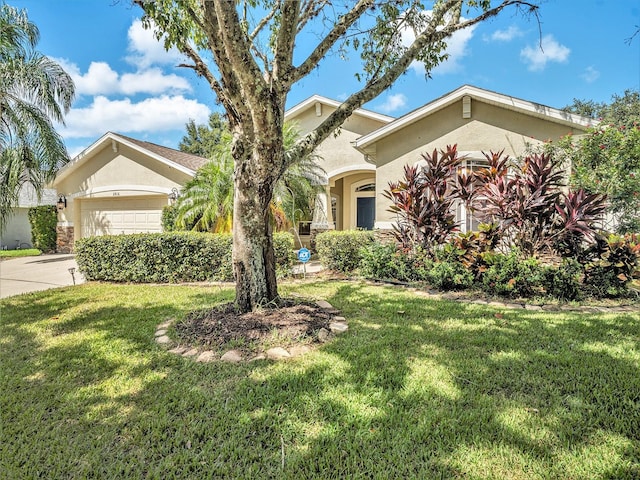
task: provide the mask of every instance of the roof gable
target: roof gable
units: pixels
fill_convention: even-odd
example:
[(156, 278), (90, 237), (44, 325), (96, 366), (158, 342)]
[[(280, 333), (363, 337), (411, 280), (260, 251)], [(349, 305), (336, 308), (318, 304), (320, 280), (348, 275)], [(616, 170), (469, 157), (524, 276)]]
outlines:
[(597, 125), (597, 121), (540, 104), (482, 89), (469, 85), (465, 85), (433, 101), (398, 118), (377, 130), (361, 137), (356, 141), (354, 146), (361, 151), (365, 152), (379, 140), (393, 134), (406, 127), (420, 120), (441, 110), (446, 107), (467, 97), (506, 109), (516, 111), (529, 116), (545, 119), (552, 122), (585, 129)]
[[(312, 95), (312, 96), (304, 100), (285, 112), (285, 119), (290, 120), (296, 117), (296, 116), (310, 108), (314, 107), (317, 103), (335, 108), (337, 108), (343, 103), (318, 95)], [(374, 112), (370, 110), (359, 108), (354, 111), (352, 115), (357, 115), (384, 123), (388, 123), (394, 120), (394, 117), (392, 117)]]
[(147, 156), (172, 167), (190, 176), (194, 176), (197, 169), (203, 166), (208, 160), (204, 158), (152, 143), (134, 139), (129, 137), (111, 132), (107, 133), (75, 157), (59, 171), (54, 184), (62, 180), (81, 165), (85, 163), (94, 155), (110, 143), (115, 152), (119, 142), (129, 147), (142, 153)]

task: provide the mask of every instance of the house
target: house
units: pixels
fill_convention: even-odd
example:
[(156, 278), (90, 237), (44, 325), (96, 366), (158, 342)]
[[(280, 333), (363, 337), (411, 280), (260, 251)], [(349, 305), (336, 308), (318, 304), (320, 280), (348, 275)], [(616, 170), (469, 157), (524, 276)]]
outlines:
[[(364, 109), (357, 109), (335, 134), (325, 140), (317, 149), (326, 177), (325, 190), (316, 198), (316, 208), (311, 226), (311, 236), (328, 229), (391, 229), (395, 219), (387, 210), (391, 203), (381, 194), (390, 182), (402, 178), (404, 165), (419, 163), (422, 153), (456, 144), (459, 152), (465, 155), (468, 169), (481, 167), (484, 158), (482, 152), (503, 150), (513, 158), (522, 155), (529, 147), (570, 134), (579, 136), (596, 124), (593, 120), (539, 104), (471, 86), (465, 85), (399, 118), (394, 118)], [(67, 200), (67, 206), (60, 212), (58, 228), (59, 249), (69, 251), (76, 239), (91, 235), (160, 231), (162, 208), (206, 160), (199, 157), (113, 133), (107, 133), (62, 169), (54, 183), (57, 192)], [(297, 122), (303, 134), (311, 131), (340, 106), (339, 102), (314, 94), (285, 113), (286, 120)], [(463, 230), (473, 229), (475, 221), (462, 209), (456, 214)]]
[(161, 221), (162, 209), (174, 199), (185, 182), (193, 177), (197, 169), (204, 165), (207, 159), (114, 133), (108, 132), (61, 169), (53, 184), (58, 193), (66, 201), (66, 206), (59, 210), (57, 233), (58, 252), (72, 251), (75, 240), (88, 236), (137, 233), (162, 231)]
[(18, 200), (18, 205), (14, 208), (0, 237), (0, 248), (5, 249), (30, 248), (32, 244), (31, 227), (28, 216), (28, 212), (31, 207), (42, 205), (55, 205), (57, 199), (55, 190), (51, 189), (44, 189), (39, 200), (33, 185), (29, 183), (25, 183), (20, 190)]

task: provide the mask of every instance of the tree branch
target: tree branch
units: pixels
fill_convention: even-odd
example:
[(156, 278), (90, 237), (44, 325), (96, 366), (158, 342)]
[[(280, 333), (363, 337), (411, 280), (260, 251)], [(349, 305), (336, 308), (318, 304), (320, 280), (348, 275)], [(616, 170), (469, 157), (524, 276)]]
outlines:
[(204, 12), (206, 25), (215, 25), (214, 35), (209, 35), (209, 39), (226, 88), (234, 90), (233, 102), (237, 109), (245, 109), (248, 101), (254, 109), (258, 106), (261, 92), (266, 86), (262, 72), (250, 54), (251, 46), (243, 29), (234, 2), (227, 0), (208, 0), (201, 3)]
[[(528, 1), (516, 0), (504, 0), (500, 5), (484, 12), (475, 18), (454, 24), (450, 23), (440, 30), (433, 24), (415, 39), (396, 63), (379, 78), (371, 80), (360, 90), (354, 93), (346, 100), (314, 130), (298, 141), (296, 147), (292, 150), (290, 159), (292, 160), (308, 154), (314, 150), (317, 146), (331, 134), (357, 109), (367, 102), (376, 97), (391, 85), (409, 66), (418, 54), (422, 50), (428, 45), (442, 40), (456, 32), (472, 26), (497, 15), (508, 6), (527, 6), (533, 12), (537, 11), (537, 6)], [(450, 0), (446, 5), (450, 8), (455, 8), (459, 0)], [(438, 16), (442, 19), (446, 16), (447, 8)]]
[(305, 6), (301, 8), (301, 13), (297, 29), (298, 33), (302, 31), (302, 30), (309, 20), (315, 18), (324, 7), (328, 4), (330, 4), (330, 0), (308, 0)]
[(256, 38), (262, 30), (273, 18), (278, 10), (278, 3), (274, 3), (273, 8), (269, 11), (267, 15), (264, 16), (256, 26), (251, 34), (248, 35), (248, 42), (254, 42)]
[(374, 4), (374, 0), (359, 0), (352, 10), (340, 17), (333, 28), (316, 47), (312, 53), (307, 58), (299, 67), (292, 70), (290, 78), (290, 85), (301, 79), (314, 69), (326, 54), (344, 34), (362, 15), (366, 10)]
[(289, 90), (290, 85), (288, 78), (292, 63), (293, 53), (297, 31), (298, 16), (300, 11), (300, 0), (281, 0), (281, 19), (276, 39), (274, 59), (273, 77), (277, 80), (277, 87), (279, 91), (285, 92)]

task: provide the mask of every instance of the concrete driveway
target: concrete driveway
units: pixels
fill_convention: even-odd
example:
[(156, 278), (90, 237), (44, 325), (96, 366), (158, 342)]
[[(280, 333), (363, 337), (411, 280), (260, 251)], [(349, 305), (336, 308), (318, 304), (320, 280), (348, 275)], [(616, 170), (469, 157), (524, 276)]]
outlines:
[(68, 270), (75, 267), (75, 284), (84, 283), (84, 278), (78, 271), (74, 255), (64, 254), (53, 254), (34, 257), (11, 258), (0, 261), (0, 298), (36, 291), (65, 286), (74, 285), (74, 279)]

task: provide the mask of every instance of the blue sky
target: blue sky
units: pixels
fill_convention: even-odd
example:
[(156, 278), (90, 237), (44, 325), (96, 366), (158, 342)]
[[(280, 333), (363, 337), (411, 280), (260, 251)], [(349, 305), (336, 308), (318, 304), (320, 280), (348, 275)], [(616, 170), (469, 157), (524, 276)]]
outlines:
[[(627, 42), (640, 25), (640, 0), (542, 0), (540, 32), (537, 22), (519, 16), (512, 10), (455, 36), (449, 43), (450, 59), (433, 71), (430, 79), (425, 79), (423, 66), (415, 65), (388, 90), (364, 107), (397, 117), (423, 105), (463, 85), (468, 84), (558, 108), (571, 104), (574, 98), (608, 102), (613, 94), (621, 94), (627, 89), (640, 90), (640, 35)], [(72, 157), (90, 145), (108, 130), (175, 148), (184, 134), (187, 121), (192, 118), (198, 123), (206, 123), (209, 113), (219, 109), (207, 84), (188, 69), (175, 67), (182, 61), (178, 52), (166, 52), (141, 25), (139, 8), (132, 6), (128, 0), (6, 0), (10, 5), (27, 10), (30, 18), (40, 29), (41, 39), (37, 49), (60, 62), (75, 80), (77, 93), (75, 102), (61, 131)], [(351, 63), (332, 56), (291, 90), (287, 105), (288, 109), (314, 93), (341, 101), (356, 88), (354, 55)]]

